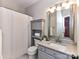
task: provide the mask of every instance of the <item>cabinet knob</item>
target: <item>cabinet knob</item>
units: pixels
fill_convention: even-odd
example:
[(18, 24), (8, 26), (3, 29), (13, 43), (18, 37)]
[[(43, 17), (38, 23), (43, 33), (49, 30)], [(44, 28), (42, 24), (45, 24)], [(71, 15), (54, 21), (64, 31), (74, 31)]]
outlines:
[(72, 55), (72, 59), (78, 59), (78, 56), (76, 56)]

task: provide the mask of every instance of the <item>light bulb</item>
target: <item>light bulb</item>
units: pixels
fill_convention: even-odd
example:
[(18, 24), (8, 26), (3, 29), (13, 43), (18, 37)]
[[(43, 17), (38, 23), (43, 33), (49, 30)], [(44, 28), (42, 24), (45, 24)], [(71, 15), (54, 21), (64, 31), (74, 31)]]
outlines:
[(51, 13), (54, 13), (54, 9), (52, 7), (50, 10)]
[(55, 10), (56, 8), (54, 5), (53, 9)]
[(71, 5), (75, 3), (72, 1), (69, 2), (70, 6)]
[(54, 12), (56, 8), (55, 6), (51, 8), (50, 11), (51, 13), (55, 13)]
[(61, 10), (61, 6), (57, 6), (57, 11), (60, 11)]
[(55, 5), (54, 7), (48, 9), (47, 12), (50, 11), (48, 12), (54, 13), (55, 9), (56, 9)]
[(68, 3), (65, 8), (65, 9), (69, 9), (70, 7), (70, 5)]
[(70, 4), (65, 2), (66, 3), (62, 3), (62, 7), (66, 9), (69, 9), (70, 8)]
[(62, 2), (62, 7), (66, 7), (67, 5), (68, 4), (64, 2), (63, 4)]

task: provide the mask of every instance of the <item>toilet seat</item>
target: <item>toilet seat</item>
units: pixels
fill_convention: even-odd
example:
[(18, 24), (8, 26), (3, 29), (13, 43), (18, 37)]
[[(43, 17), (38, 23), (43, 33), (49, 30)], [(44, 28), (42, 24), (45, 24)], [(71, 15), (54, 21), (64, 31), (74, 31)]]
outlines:
[(38, 49), (37, 48), (36, 46), (33, 46), (29, 48), (28, 51), (32, 52)]
[(29, 55), (33, 55), (37, 53), (37, 47), (35, 46), (31, 46), (33, 47), (28, 48), (28, 53)]

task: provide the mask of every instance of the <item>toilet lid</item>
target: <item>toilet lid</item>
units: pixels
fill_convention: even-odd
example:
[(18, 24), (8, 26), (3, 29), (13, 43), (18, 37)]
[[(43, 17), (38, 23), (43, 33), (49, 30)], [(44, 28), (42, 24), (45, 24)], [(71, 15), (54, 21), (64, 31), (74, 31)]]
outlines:
[(29, 52), (33, 52), (37, 50), (37, 47), (35, 46), (33, 46), (28, 49)]

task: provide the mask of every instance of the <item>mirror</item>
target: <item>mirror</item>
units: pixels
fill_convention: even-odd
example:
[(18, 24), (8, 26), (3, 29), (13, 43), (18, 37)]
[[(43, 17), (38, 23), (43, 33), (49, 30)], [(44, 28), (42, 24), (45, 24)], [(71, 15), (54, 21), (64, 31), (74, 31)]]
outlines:
[[(74, 15), (74, 12), (73, 9), (74, 9), (74, 4), (70, 5), (69, 6), (67, 5), (65, 6), (65, 8), (64, 7), (62, 7), (63, 4), (61, 6), (61, 3), (60, 4), (56, 4), (54, 7), (50, 7), (50, 9), (51, 9), (50, 11), (47, 12), (47, 15), (48, 15), (48, 37), (53, 37), (53, 36), (56, 36), (61, 38), (67, 38), (70, 39), (74, 41), (74, 25), (75, 25), (75, 15)], [(51, 11), (51, 10), (53, 10)], [(74, 16), (73, 15), (74, 15)]]

